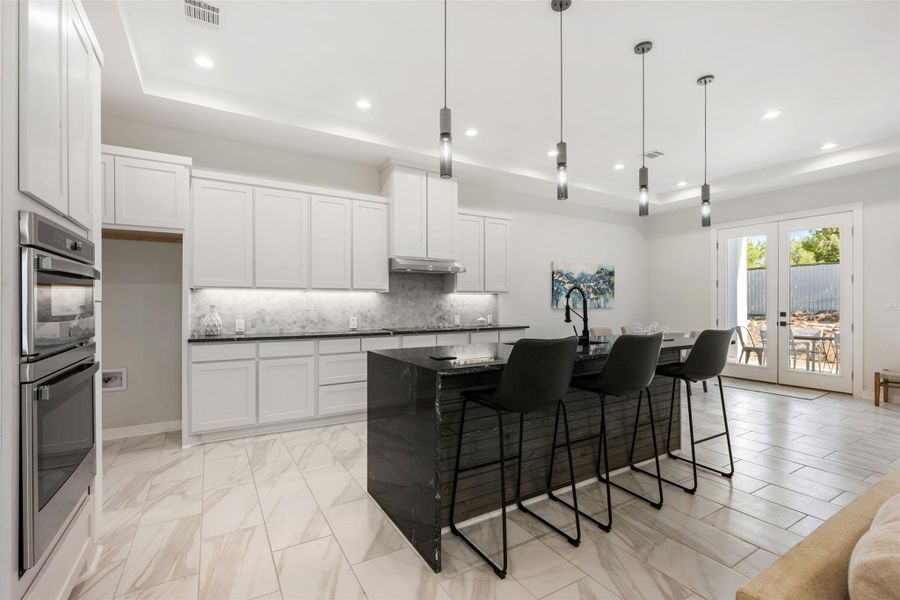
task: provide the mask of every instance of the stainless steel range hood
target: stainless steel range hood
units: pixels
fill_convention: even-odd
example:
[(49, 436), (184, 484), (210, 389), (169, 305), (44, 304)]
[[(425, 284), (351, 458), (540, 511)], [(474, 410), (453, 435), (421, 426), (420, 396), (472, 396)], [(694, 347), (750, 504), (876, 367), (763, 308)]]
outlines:
[(391, 258), (389, 265), (390, 271), (397, 272), (431, 273), (438, 274), (461, 273), (466, 272), (466, 267), (454, 260), (413, 259), (405, 258)]

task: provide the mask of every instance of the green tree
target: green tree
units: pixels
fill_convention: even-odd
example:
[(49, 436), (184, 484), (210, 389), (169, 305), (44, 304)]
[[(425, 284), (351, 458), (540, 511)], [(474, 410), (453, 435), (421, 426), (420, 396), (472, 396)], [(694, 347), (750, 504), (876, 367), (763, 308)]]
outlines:
[(767, 243), (766, 239), (754, 241), (751, 237), (747, 242), (747, 268), (752, 269), (765, 268), (767, 263)]
[(818, 264), (825, 263), (840, 263), (840, 229), (836, 227), (826, 227), (810, 231), (808, 236), (791, 240), (790, 257), (792, 265)]

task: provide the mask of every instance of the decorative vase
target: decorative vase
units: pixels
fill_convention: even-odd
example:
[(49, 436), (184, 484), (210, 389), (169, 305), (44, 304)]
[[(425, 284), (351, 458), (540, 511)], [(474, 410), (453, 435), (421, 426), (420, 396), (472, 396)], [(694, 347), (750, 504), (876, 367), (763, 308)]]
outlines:
[(202, 329), (202, 333), (207, 336), (214, 336), (222, 334), (223, 324), (222, 320), (214, 305), (210, 305), (209, 309), (203, 320)]

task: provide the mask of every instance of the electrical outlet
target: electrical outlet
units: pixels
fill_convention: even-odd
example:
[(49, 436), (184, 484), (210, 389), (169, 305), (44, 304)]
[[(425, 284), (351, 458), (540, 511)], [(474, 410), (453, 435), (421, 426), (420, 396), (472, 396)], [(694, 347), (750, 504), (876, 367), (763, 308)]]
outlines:
[(235, 333), (240, 334), (245, 332), (245, 320), (242, 318), (235, 318)]
[(358, 322), (357, 317), (353, 316), (349, 318), (349, 328), (352, 330), (356, 330), (358, 326)]
[(454, 318), (454, 325), (459, 326), (461, 325), (461, 319), (459, 315), (454, 315), (453, 320)]

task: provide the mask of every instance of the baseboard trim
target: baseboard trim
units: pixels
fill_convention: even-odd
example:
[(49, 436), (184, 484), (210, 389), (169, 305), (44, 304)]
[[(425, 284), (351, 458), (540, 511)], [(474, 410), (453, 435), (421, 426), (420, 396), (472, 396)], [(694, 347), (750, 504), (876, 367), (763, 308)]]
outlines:
[(144, 435), (163, 433), (180, 430), (182, 424), (180, 420), (167, 421), (120, 427), (103, 429), (103, 441), (120, 439)]

